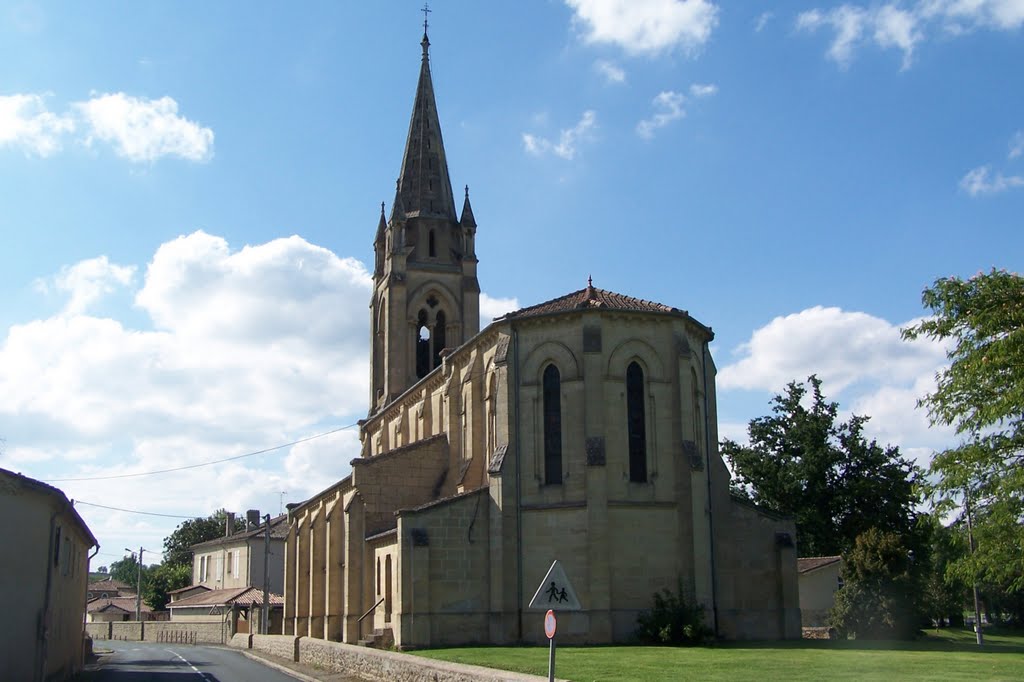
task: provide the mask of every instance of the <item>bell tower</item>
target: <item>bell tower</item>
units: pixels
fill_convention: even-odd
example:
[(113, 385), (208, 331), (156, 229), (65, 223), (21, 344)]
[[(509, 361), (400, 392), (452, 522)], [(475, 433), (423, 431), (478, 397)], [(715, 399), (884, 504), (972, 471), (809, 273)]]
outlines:
[(371, 305), (371, 380), (370, 415), (378, 411), (441, 364), (444, 349), (456, 349), (479, 331), (479, 291), (475, 245), (476, 225), (466, 186), (461, 216), (457, 218), (430, 72), (429, 42), (424, 21), (421, 67), (406, 144), (389, 219), (383, 204), (374, 242), (375, 259)]

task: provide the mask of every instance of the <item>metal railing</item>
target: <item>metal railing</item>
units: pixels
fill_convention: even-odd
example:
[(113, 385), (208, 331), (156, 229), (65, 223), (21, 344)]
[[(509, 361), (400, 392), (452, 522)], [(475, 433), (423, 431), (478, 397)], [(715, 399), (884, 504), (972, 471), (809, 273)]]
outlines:
[(369, 615), (381, 604), (385, 601), (385, 597), (381, 597), (375, 604), (357, 619), (357, 623), (360, 623)]

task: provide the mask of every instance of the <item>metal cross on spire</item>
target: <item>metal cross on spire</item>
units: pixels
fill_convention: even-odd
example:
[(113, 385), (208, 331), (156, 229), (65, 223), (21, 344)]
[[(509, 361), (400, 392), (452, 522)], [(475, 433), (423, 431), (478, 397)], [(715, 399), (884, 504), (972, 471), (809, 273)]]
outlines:
[(424, 34), (426, 37), (428, 26), (428, 14), (433, 10), (430, 10), (427, 2), (425, 2), (424, 6), (421, 10), (424, 14)]

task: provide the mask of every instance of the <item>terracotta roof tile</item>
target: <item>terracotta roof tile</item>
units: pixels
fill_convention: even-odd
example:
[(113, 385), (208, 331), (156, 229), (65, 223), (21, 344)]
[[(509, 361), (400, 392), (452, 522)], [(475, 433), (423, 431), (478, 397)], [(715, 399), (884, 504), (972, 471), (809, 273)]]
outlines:
[[(87, 612), (92, 613), (104, 611), (113, 608), (119, 609), (131, 613), (135, 613), (136, 607), (136, 597), (116, 597), (114, 598), (97, 598), (90, 600), (87, 604)], [(144, 613), (149, 613), (153, 611), (145, 602), (141, 602), (141, 611)]]
[[(254, 587), (236, 588), (213, 590), (194, 595), (169, 603), (168, 608), (172, 609), (184, 607), (215, 606), (233, 604), (245, 605), (262, 604), (263, 598), (263, 591)], [(284, 605), (284, 596), (269, 593), (269, 605)]]
[(511, 312), (498, 319), (516, 319), (583, 309), (599, 309), (625, 311), (680, 313), (685, 312), (676, 308), (662, 304), (628, 296), (590, 286), (583, 289), (548, 301)]
[(798, 573), (805, 573), (843, 560), (841, 556), (825, 556), (823, 557), (814, 557), (798, 558)]

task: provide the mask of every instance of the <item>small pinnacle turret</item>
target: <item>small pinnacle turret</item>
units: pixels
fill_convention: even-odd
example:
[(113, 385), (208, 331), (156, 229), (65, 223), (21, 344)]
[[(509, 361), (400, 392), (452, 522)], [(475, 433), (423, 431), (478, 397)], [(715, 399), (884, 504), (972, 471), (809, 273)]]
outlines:
[(474, 228), (477, 226), (470, 202), (468, 184), (465, 187), (465, 196), (460, 223), (463, 228)]

